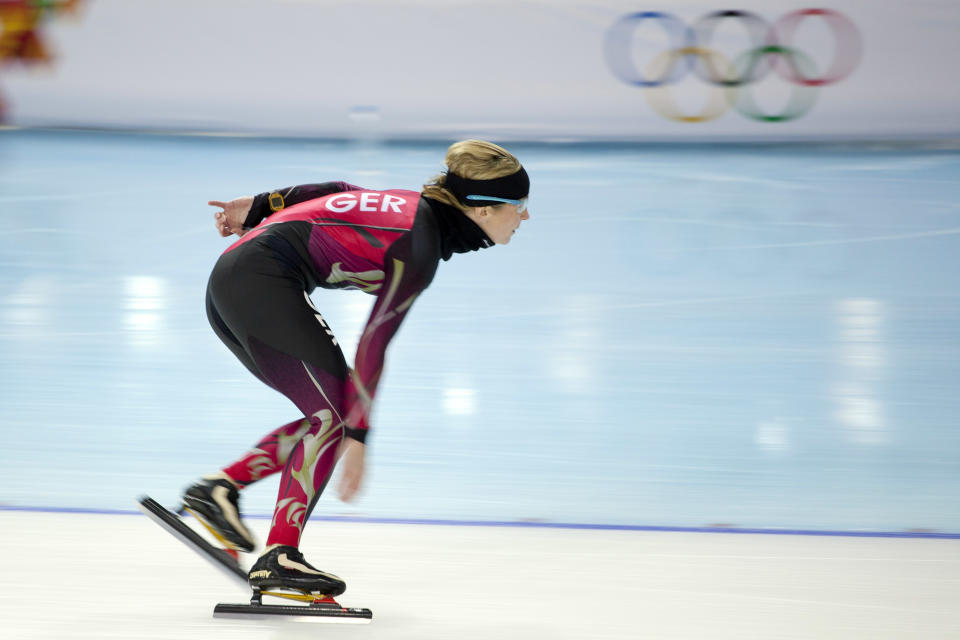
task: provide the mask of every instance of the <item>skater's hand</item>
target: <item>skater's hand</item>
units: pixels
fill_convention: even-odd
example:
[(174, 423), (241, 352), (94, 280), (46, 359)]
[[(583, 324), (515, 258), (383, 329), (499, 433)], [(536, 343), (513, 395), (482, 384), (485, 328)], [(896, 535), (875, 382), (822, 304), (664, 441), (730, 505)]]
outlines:
[(351, 438), (344, 438), (341, 444), (339, 452), (341, 469), (341, 476), (338, 489), (340, 499), (345, 502), (351, 501), (355, 496), (363, 481), (365, 461), (365, 444)]
[(235, 233), (239, 236), (244, 235), (247, 231), (243, 226), (254, 200), (253, 196), (243, 196), (227, 202), (221, 201), (209, 201), (208, 204), (221, 209), (214, 214), (216, 227), (222, 237), (226, 237)]

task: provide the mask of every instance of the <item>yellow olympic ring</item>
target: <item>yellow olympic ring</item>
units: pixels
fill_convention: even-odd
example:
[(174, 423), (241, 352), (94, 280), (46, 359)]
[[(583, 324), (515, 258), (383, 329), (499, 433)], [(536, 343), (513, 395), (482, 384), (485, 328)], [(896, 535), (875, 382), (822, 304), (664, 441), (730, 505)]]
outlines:
[[(659, 114), (674, 121), (687, 123), (704, 122), (716, 119), (726, 112), (729, 106), (727, 96), (723, 87), (709, 84), (710, 90), (706, 104), (700, 113), (693, 115), (682, 114), (676, 105), (670, 90), (670, 85), (664, 83), (657, 86), (647, 87), (643, 93), (649, 105)], [(730, 75), (731, 65), (719, 52), (701, 47), (685, 47), (662, 52), (652, 61), (646, 70), (647, 77), (667, 77), (673, 72), (674, 66), (684, 60), (688, 56), (695, 56), (713, 69), (722, 68), (725, 77)]]

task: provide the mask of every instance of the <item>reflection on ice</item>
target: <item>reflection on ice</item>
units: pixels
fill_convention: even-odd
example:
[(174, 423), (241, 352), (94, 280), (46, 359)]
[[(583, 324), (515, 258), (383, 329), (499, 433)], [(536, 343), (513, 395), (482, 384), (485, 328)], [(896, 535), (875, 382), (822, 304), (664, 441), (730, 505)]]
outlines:
[(872, 299), (846, 299), (837, 303), (837, 318), (839, 337), (837, 348), (838, 368), (837, 378), (833, 386), (833, 393), (836, 404), (836, 417), (852, 441), (865, 444), (883, 444), (890, 440), (880, 386), (884, 381), (886, 362), (884, 339), (884, 305), (880, 301)]

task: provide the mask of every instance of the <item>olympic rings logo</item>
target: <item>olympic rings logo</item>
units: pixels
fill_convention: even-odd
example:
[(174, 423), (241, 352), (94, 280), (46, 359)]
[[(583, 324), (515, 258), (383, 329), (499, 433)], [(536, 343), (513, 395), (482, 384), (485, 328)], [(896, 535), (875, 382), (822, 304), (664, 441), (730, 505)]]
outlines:
[[(801, 9), (787, 14), (772, 24), (753, 13), (740, 10), (721, 10), (705, 15), (689, 26), (673, 15), (655, 10), (625, 15), (612, 25), (606, 35), (604, 46), (605, 58), (613, 74), (625, 83), (644, 88), (644, 95), (653, 109), (665, 117), (679, 122), (705, 122), (719, 117), (731, 106), (748, 118), (759, 121), (778, 122), (793, 120), (807, 113), (814, 106), (819, 88), (838, 82), (850, 75), (860, 62), (861, 40), (857, 27), (844, 15), (832, 9)], [(834, 39), (833, 58), (825, 71), (819, 72), (811, 57), (790, 45), (797, 28), (807, 17), (819, 17), (825, 21)], [(654, 19), (666, 32), (672, 45), (657, 56), (640, 72), (633, 61), (633, 39), (639, 24)], [(691, 72), (712, 87), (706, 105), (698, 114), (684, 114), (668, 88)], [(787, 105), (778, 113), (765, 113), (754, 98), (750, 85), (762, 80), (772, 71), (792, 85)], [(718, 24), (725, 19), (737, 19), (746, 29), (751, 45), (731, 62), (710, 46)]]

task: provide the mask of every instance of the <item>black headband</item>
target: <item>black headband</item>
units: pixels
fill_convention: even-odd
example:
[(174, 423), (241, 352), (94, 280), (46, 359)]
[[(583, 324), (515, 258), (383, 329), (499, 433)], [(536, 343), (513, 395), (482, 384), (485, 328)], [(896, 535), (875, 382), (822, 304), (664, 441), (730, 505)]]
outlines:
[(526, 170), (522, 166), (518, 171), (510, 175), (488, 180), (473, 180), (462, 177), (448, 170), (444, 186), (457, 197), (458, 201), (467, 206), (478, 207), (482, 206), (503, 204), (497, 200), (467, 199), (467, 196), (487, 196), (515, 200), (519, 200), (528, 196), (530, 183)]

